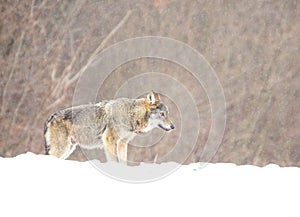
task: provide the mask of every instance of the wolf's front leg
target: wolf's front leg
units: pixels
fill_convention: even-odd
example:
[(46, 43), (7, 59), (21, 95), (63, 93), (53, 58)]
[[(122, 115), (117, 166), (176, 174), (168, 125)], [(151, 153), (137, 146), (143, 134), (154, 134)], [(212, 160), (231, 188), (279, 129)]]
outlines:
[(127, 165), (127, 149), (128, 145), (127, 141), (123, 139), (119, 139), (117, 142), (117, 155), (119, 162), (121, 162), (126, 165)]
[(117, 142), (118, 138), (116, 133), (115, 130), (108, 128), (104, 131), (104, 132), (102, 136), (103, 143), (105, 147), (105, 152), (107, 160), (108, 161), (118, 161), (117, 154), (117, 148), (116, 150)]

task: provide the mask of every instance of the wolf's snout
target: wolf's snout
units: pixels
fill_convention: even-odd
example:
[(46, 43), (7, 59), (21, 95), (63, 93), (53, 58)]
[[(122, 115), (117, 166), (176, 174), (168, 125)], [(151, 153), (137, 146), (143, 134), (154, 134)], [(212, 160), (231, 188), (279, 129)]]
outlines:
[(172, 130), (176, 128), (174, 127), (176, 126), (172, 125), (170, 127)]

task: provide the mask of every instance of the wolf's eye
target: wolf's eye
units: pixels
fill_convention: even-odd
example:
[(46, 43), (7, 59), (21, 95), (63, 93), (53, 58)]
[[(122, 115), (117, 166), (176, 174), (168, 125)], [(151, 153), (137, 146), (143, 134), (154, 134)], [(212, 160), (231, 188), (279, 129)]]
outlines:
[(162, 111), (160, 112), (161, 116), (165, 117), (165, 113)]

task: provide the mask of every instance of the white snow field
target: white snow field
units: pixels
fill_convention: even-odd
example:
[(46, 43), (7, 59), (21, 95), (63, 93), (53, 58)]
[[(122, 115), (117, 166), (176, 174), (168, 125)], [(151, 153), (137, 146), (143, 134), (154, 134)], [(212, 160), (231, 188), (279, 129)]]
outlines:
[[(13, 158), (0, 158), (1, 183), (0, 198), (0, 215), (4, 217), (13, 216), (137, 216), (237, 216), (296, 216), (300, 216), (299, 198), (300, 194), (300, 168), (288, 167), (284, 168), (274, 165), (270, 165), (263, 168), (252, 166), (237, 166), (233, 164), (209, 164), (203, 169), (198, 169), (198, 164), (193, 164), (186, 166), (181, 166), (177, 171), (162, 179), (152, 182), (136, 184), (118, 181), (104, 175), (97, 170), (88, 162), (79, 162), (57, 159), (53, 157), (26, 153)], [(152, 167), (155, 169), (165, 165), (154, 164), (150, 165), (143, 164), (137, 167), (128, 167), (121, 165), (116, 165), (121, 169), (130, 170), (136, 172)]]

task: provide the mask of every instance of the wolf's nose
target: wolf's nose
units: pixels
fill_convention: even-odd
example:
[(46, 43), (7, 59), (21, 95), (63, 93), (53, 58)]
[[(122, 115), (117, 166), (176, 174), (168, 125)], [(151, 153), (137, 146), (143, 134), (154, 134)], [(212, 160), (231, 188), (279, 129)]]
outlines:
[(171, 129), (175, 129), (175, 126), (173, 125), (170, 126)]

